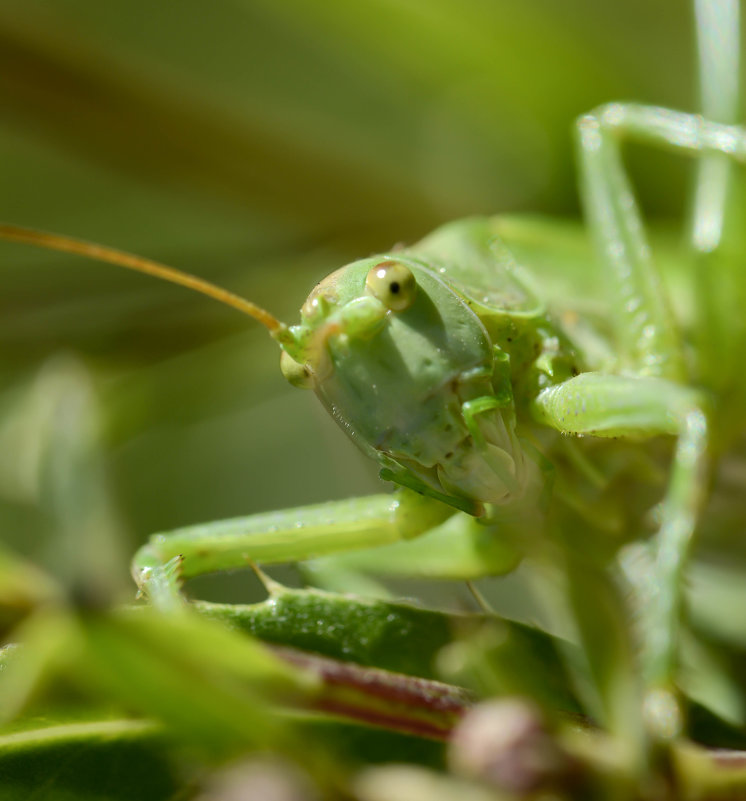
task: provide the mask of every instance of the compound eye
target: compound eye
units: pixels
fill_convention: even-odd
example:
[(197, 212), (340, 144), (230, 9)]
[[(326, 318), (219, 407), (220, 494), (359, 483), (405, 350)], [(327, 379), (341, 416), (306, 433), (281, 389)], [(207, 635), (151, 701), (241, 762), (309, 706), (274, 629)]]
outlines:
[(369, 293), (379, 300), (389, 309), (393, 311), (401, 311), (407, 308), (413, 303), (416, 293), (417, 286), (415, 278), (411, 271), (402, 263), (395, 261), (383, 261), (370, 270), (366, 279), (366, 288)]

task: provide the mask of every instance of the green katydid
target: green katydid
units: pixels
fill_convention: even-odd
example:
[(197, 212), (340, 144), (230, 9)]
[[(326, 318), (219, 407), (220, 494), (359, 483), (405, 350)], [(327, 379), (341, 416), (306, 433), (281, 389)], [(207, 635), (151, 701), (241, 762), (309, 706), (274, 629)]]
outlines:
[[(731, 124), (728, 113), (711, 109), (720, 122), (654, 107), (611, 103), (583, 117), (578, 123), (583, 195), (588, 220), (599, 247), (601, 268), (615, 300), (612, 326), (616, 362), (599, 364), (585, 352), (585, 332), (570, 319), (553, 319), (530, 285), (531, 264), (518, 266), (499, 236), (499, 219), (475, 218), (445, 225), (414, 246), (369, 257), (335, 271), (314, 289), (302, 309), (300, 325), (287, 326), (256, 305), (148, 260), (100, 246), (8, 225), (0, 227), (1, 237), (66, 251), (155, 274), (198, 290), (241, 309), (265, 325), (282, 350), (282, 372), (295, 385), (311, 387), (334, 418), (357, 445), (380, 464), (382, 477), (397, 484), (396, 493), (252, 516), (153, 536), (135, 557), (133, 572), (137, 583), (152, 602), (165, 608), (181, 603), (180, 582), (186, 577), (247, 564), (304, 560), (336, 552), (396, 543), (430, 533), (453, 546), (447, 571), (453, 576), (502, 573), (514, 567), (517, 557), (512, 544), (501, 538), (506, 509), (536, 506), (548, 470), (540, 452), (544, 431), (602, 439), (676, 437), (670, 482), (664, 496), (657, 536), (657, 579), (659, 586), (651, 616), (655, 638), (648, 646), (648, 679), (654, 687), (672, 684), (683, 568), (702, 503), (711, 443), (732, 437), (708, 411), (708, 395), (719, 389), (699, 363), (697, 384), (664, 289), (653, 265), (640, 217), (620, 161), (618, 140), (635, 139), (701, 157), (707, 166), (729, 159), (746, 162), (746, 130)], [(717, 217), (718, 195), (703, 191), (698, 219)], [(713, 221), (708, 236), (695, 235), (695, 246), (711, 251)], [(429, 540), (423, 537), (421, 550), (408, 558), (426, 558)], [(565, 443), (549, 442), (553, 454)]]

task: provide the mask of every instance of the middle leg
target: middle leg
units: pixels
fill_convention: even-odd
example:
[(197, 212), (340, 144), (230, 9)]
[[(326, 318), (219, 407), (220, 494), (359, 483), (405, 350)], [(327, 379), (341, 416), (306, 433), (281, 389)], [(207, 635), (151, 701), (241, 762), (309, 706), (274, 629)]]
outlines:
[(646, 681), (651, 690), (669, 691), (673, 689), (682, 601), (683, 573), (702, 502), (707, 459), (708, 425), (701, 401), (697, 393), (672, 381), (650, 377), (632, 377), (593, 373), (586, 373), (542, 391), (532, 406), (536, 421), (568, 434), (602, 437), (673, 435), (678, 438), (669, 483), (663, 502), (660, 527), (657, 536), (655, 565), (650, 607), (646, 612), (646, 623), (643, 633), (643, 653)]

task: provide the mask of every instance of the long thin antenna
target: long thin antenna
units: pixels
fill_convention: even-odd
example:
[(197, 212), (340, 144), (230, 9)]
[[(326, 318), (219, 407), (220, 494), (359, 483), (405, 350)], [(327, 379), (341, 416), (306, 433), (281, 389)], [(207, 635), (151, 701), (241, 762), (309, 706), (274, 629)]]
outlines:
[(9, 224), (0, 223), (0, 239), (33, 245), (51, 250), (67, 252), (91, 259), (123, 267), (143, 273), (189, 288), (230, 306), (252, 317), (266, 327), (274, 336), (286, 330), (286, 326), (263, 308), (241, 297), (204, 280), (151, 260), (126, 252), (78, 239)]

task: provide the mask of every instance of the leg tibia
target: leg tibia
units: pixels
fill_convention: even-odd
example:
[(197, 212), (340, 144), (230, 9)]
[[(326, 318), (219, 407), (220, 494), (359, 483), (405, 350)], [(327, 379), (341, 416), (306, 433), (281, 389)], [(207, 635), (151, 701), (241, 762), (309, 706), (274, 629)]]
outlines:
[(746, 128), (708, 121), (699, 116), (654, 107), (615, 103), (600, 107), (578, 120), (578, 139), (581, 170), (580, 189), (586, 215), (593, 233), (603, 266), (607, 272), (617, 344), (624, 367), (639, 374), (682, 380), (686, 376), (681, 344), (665, 292), (652, 260), (638, 207), (622, 164), (618, 141), (627, 138), (697, 156), (720, 154), (742, 162), (746, 161)]
[(152, 596), (156, 587), (158, 596), (167, 597), (178, 591), (179, 579), (216, 571), (242, 567), (252, 562), (266, 564), (303, 560), (350, 549), (370, 547), (416, 536), (440, 523), (452, 514), (454, 510), (441, 503), (405, 490), (389, 495), (380, 495), (273, 512), (201, 525), (155, 535), (136, 554), (133, 565), (133, 576), (143, 591)]

